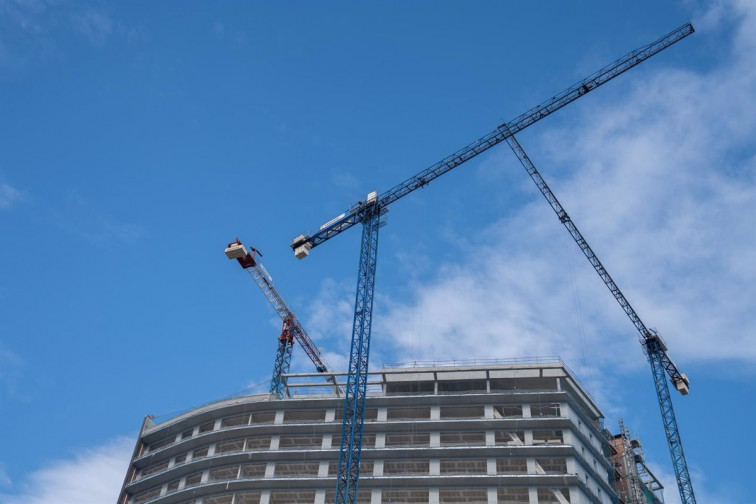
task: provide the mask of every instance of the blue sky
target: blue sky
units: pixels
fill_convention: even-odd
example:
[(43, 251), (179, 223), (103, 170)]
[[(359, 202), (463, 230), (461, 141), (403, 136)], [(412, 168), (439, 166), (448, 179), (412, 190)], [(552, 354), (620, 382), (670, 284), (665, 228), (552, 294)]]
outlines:
[[(673, 398), (699, 502), (747, 502), (756, 351), (752, 302), (756, 293), (755, 227), (756, 4), (744, 1), (694, 2), (534, 2), (232, 3), (78, 2), (35, 0), (0, 0), (0, 402), (3, 448), (0, 452), (0, 504), (114, 502), (143, 416), (154, 413), (159, 421), (193, 406), (239, 392), (267, 387), (280, 323), (249, 278), (221, 252), (235, 236), (260, 249), (278, 287), (335, 368), (343, 368), (347, 357), (359, 240), (356, 229), (314, 250), (306, 261), (296, 261), (287, 245), (294, 236), (328, 221), (373, 190), (383, 191), (627, 52), (692, 20), (697, 33), (521, 134), (520, 141), (646, 323), (661, 330), (679, 367), (691, 378), (691, 396)], [(667, 504), (678, 500), (650, 374), (632, 326), (568, 236), (507, 147), (502, 145), (394, 205), (381, 232), (371, 363), (561, 355), (589, 387), (615, 429), (618, 416), (643, 440), (645, 453), (667, 484)], [(310, 370), (302, 352), (295, 352), (294, 369)]]

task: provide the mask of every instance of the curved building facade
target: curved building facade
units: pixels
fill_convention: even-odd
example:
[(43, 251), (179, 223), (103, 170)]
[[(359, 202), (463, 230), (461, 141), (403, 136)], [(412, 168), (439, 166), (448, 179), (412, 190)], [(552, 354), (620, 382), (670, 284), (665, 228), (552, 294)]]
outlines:
[[(371, 373), (364, 429), (358, 503), (451, 503), (572, 504), (616, 502), (608, 440), (601, 426), (602, 414), (561, 361), (545, 363), (469, 366), (398, 367)], [(206, 405), (159, 424), (145, 419), (117, 504), (322, 504), (334, 502), (343, 401), (318, 374), (287, 375), (287, 398), (279, 399), (266, 394), (240, 397)]]

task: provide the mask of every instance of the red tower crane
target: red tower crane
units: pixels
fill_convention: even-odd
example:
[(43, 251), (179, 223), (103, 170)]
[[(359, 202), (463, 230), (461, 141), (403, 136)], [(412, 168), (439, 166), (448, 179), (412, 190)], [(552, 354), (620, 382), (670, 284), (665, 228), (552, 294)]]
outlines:
[(272, 278), (259, 259), (262, 255), (259, 250), (251, 247), (249, 252), (238, 238), (233, 242), (229, 243), (224, 252), (229, 259), (236, 259), (243, 269), (247, 271), (258, 286), (263, 294), (282, 320), (282, 329), (278, 340), (278, 344), (271, 383), (270, 392), (282, 397), (286, 388), (285, 377), (289, 370), (293, 346), (295, 340), (299, 343), (315, 366), (316, 370), (327, 375), (326, 380), (332, 383), (335, 391), (340, 394), (335, 375), (319, 350), (315, 345), (297, 318), (274, 287)]

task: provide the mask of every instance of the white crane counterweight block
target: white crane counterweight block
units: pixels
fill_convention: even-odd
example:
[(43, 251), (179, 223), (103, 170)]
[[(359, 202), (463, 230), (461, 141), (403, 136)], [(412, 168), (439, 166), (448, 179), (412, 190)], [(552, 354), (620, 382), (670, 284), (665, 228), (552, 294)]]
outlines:
[(311, 243), (307, 239), (304, 235), (299, 235), (293, 240), (291, 245), (294, 249), (295, 257), (300, 260), (308, 256), (312, 247)]
[(226, 248), (225, 251), (226, 256), (230, 259), (237, 259), (245, 257), (249, 255), (249, 253), (243, 244), (233, 243)]

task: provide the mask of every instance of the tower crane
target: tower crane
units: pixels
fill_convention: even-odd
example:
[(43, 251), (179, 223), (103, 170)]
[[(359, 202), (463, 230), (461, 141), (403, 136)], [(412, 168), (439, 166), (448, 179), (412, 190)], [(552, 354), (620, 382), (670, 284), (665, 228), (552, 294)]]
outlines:
[(666, 434), (667, 441), (673, 464), (682, 504), (692, 504), (696, 502), (670, 394), (665, 372), (677, 390), (683, 395), (688, 395), (690, 382), (686, 375), (680, 372), (668, 353), (667, 345), (656, 330), (647, 327), (633, 308), (589, 245), (528, 156), (514, 135), (508, 135), (507, 142), (527, 172), (574, 240), (638, 331), (641, 345), (650, 365)]
[(293, 346), (295, 340), (299, 343), (315, 366), (317, 371), (326, 375), (326, 380), (331, 382), (338, 396), (340, 392), (335, 375), (295, 315), (288, 307), (273, 285), (272, 278), (259, 259), (262, 255), (256, 248), (250, 248), (251, 254), (238, 238), (229, 244), (224, 252), (229, 259), (236, 259), (243, 269), (247, 271), (263, 293), (282, 320), (282, 329), (278, 341), (277, 351), (271, 383), (270, 392), (276, 394), (279, 398), (283, 397), (286, 386), (284, 375), (289, 372)]
[(363, 428), (376, 267), (379, 229), (383, 224), (381, 219), (391, 204), (473, 158), (586, 94), (691, 34), (694, 30), (691, 24), (685, 24), (657, 40), (627, 54), (565, 90), (508, 122), (499, 125), (496, 129), (379, 195), (373, 190), (366, 199), (353, 205), (345, 212), (325, 223), (313, 235), (299, 235), (290, 244), (297, 259), (308, 257), (311, 249), (335, 237), (358, 223), (363, 224), (347, 383), (346, 388), (335, 503), (354, 504), (357, 496)]

